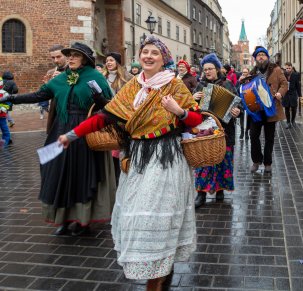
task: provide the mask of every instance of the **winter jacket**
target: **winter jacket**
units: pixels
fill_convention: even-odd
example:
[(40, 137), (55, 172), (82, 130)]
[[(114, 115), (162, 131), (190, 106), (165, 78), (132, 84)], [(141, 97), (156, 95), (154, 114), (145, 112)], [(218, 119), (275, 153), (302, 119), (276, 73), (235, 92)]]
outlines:
[[(274, 98), (275, 93), (280, 93), (282, 97), (285, 95), (288, 89), (288, 84), (284, 74), (281, 68), (277, 65), (273, 63), (269, 63), (269, 64), (266, 71), (266, 82), (270, 88), (271, 93)], [(285, 114), (283, 109), (282, 102), (277, 99), (275, 99), (276, 107), (276, 115), (272, 117), (268, 117), (267, 120), (269, 122), (273, 122), (280, 121), (285, 119)], [(255, 67), (254, 67), (250, 74), (253, 75), (257, 74), (259, 68)]]
[(182, 80), (191, 93), (192, 93), (195, 88), (196, 88), (197, 84), (197, 82), (196, 77), (192, 76), (190, 73), (186, 73), (183, 77)]
[(4, 85), (3, 89), (10, 94), (17, 94), (18, 92), (18, 88), (14, 80), (14, 75), (9, 71), (7, 71), (3, 73), (2, 77), (4, 84)]
[(282, 105), (285, 107), (297, 107), (298, 103), (298, 97), (300, 97), (302, 96), (301, 89), (301, 85), (300, 74), (296, 72), (291, 72), (291, 74), (289, 75), (285, 73), (285, 76), (288, 82), (288, 90), (282, 100)]

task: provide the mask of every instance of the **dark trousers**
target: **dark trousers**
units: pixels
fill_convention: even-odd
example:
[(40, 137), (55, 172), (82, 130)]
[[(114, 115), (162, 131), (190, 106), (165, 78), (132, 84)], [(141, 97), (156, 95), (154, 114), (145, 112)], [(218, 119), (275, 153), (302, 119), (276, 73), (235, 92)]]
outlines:
[[(244, 133), (244, 126), (245, 118), (245, 114), (243, 113), (240, 117), (240, 123), (241, 131), (241, 135), (245, 134)], [(246, 124), (245, 133), (249, 133), (248, 132), (250, 128), (251, 118), (247, 113), (246, 118)]]
[(119, 179), (121, 170), (120, 166), (120, 162), (119, 158), (113, 157), (114, 166), (115, 170), (116, 183), (117, 187), (119, 183)]
[(287, 123), (293, 122), (291, 123), (295, 122), (296, 114), (297, 110), (297, 106), (295, 107), (285, 107), (285, 113), (287, 121)]
[[(262, 121), (258, 122), (251, 122), (250, 126), (251, 148), (251, 157), (253, 162), (256, 163), (264, 163), (264, 165), (271, 165), (272, 163), (272, 155), (274, 143), (275, 130), (275, 126), (276, 122), (267, 122), (265, 117)], [(265, 140), (264, 153), (263, 155), (262, 152), (260, 137), (262, 127), (264, 127), (264, 136)]]

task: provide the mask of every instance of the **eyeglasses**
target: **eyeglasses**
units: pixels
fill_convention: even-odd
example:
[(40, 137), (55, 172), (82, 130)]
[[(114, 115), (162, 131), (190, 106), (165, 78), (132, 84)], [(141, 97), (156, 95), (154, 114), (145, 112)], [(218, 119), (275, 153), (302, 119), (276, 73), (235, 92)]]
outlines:
[(72, 52), (66, 55), (66, 56), (70, 58), (72, 57), (75, 58), (79, 58), (83, 55), (80, 53), (76, 52)]
[(216, 68), (207, 68), (203, 69), (203, 72), (207, 73), (205, 72), (213, 70)]

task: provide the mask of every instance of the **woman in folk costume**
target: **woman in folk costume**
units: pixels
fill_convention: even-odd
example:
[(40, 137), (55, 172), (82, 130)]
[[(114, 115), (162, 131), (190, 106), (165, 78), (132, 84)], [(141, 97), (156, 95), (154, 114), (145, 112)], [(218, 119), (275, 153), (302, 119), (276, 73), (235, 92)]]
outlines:
[[(196, 208), (197, 208), (204, 204), (206, 200), (206, 193), (209, 192), (213, 193), (216, 192), (216, 200), (224, 200), (224, 190), (234, 190), (233, 171), (233, 147), (235, 143), (235, 119), (232, 118), (228, 124), (221, 122), (225, 132), (226, 142), (226, 154), (222, 162), (213, 166), (199, 168), (195, 169), (195, 184), (197, 192), (195, 203)], [(204, 76), (195, 90), (194, 98), (197, 100), (201, 99), (203, 96), (202, 88), (207, 86), (208, 83), (215, 84), (223, 87), (235, 94), (237, 94), (237, 92), (231, 81), (227, 79), (223, 75), (220, 70), (222, 66), (215, 53), (207, 55), (201, 60), (201, 66), (204, 72)], [(233, 117), (238, 117), (241, 111), (238, 107), (231, 108), (231, 113)]]
[[(110, 152), (97, 152), (90, 150), (86, 143), (85, 139), (82, 138), (73, 143), (69, 149), (53, 160), (41, 166), (41, 188), (39, 198), (42, 202), (42, 212), (45, 220), (60, 226), (54, 234), (61, 235), (69, 233), (68, 225), (72, 222), (78, 222), (73, 224), (72, 235), (79, 235), (88, 231), (88, 225), (92, 222), (110, 220), (116, 190), (113, 161)], [(42, 102), (51, 99), (56, 100), (56, 109), (57, 115), (45, 142), (45, 146), (56, 141), (60, 135), (70, 130), (87, 118), (88, 111), (97, 97), (93, 96), (87, 82), (94, 79), (103, 90), (104, 98), (111, 99), (112, 94), (103, 75), (95, 69), (95, 61), (92, 50), (83, 43), (75, 43), (69, 48), (63, 49), (62, 53), (68, 57), (69, 63), (68, 69), (42, 86), (37, 92), (7, 97), (13, 104)]]
[[(134, 76), (126, 71), (121, 65), (121, 54), (116, 52), (111, 52), (107, 54), (105, 66), (103, 73), (112, 91), (113, 95), (115, 95), (128, 81), (134, 77)], [(118, 184), (120, 173), (119, 154), (119, 150), (113, 150), (112, 153), (115, 168), (116, 182)]]
[(139, 54), (140, 61), (143, 71), (124, 86), (118, 93), (111, 102), (107, 103), (102, 113), (94, 116), (81, 124), (72, 131), (58, 139), (66, 148), (72, 140), (85, 135), (90, 132), (98, 130), (109, 124), (115, 124), (116, 130), (129, 135), (128, 143), (124, 148), (125, 154), (130, 160), (129, 168), (127, 173), (121, 172), (112, 219), (112, 234), (118, 256), (118, 262), (123, 268), (126, 277), (130, 279), (148, 279), (147, 290), (161, 290), (161, 286), (167, 276), (171, 273), (174, 262), (187, 260), (196, 247), (196, 237), (192, 173), (183, 154), (180, 142), (180, 136), (183, 126), (194, 126), (200, 124), (202, 120), (198, 105), (182, 81), (176, 78), (169, 68), (173, 66), (173, 61), (170, 52), (164, 43), (154, 36), (148, 36), (142, 44)]
[(189, 64), (185, 61), (184, 60), (180, 60), (177, 65), (177, 66), (178, 71), (177, 78), (183, 79), (182, 80), (191, 93), (193, 92), (197, 85), (197, 80), (190, 72), (190, 68)]

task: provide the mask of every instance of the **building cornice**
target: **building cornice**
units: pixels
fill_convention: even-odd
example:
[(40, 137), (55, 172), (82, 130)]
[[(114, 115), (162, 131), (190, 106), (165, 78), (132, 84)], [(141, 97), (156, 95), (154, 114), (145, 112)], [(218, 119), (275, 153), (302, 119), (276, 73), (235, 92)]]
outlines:
[(191, 25), (192, 21), (186, 16), (178, 11), (168, 4), (162, 0), (148, 0), (152, 3), (154, 3), (154, 5), (161, 6), (163, 7), (161, 8), (165, 8), (166, 11), (169, 12), (174, 15), (179, 17), (180, 18), (186, 23), (190, 25)]

